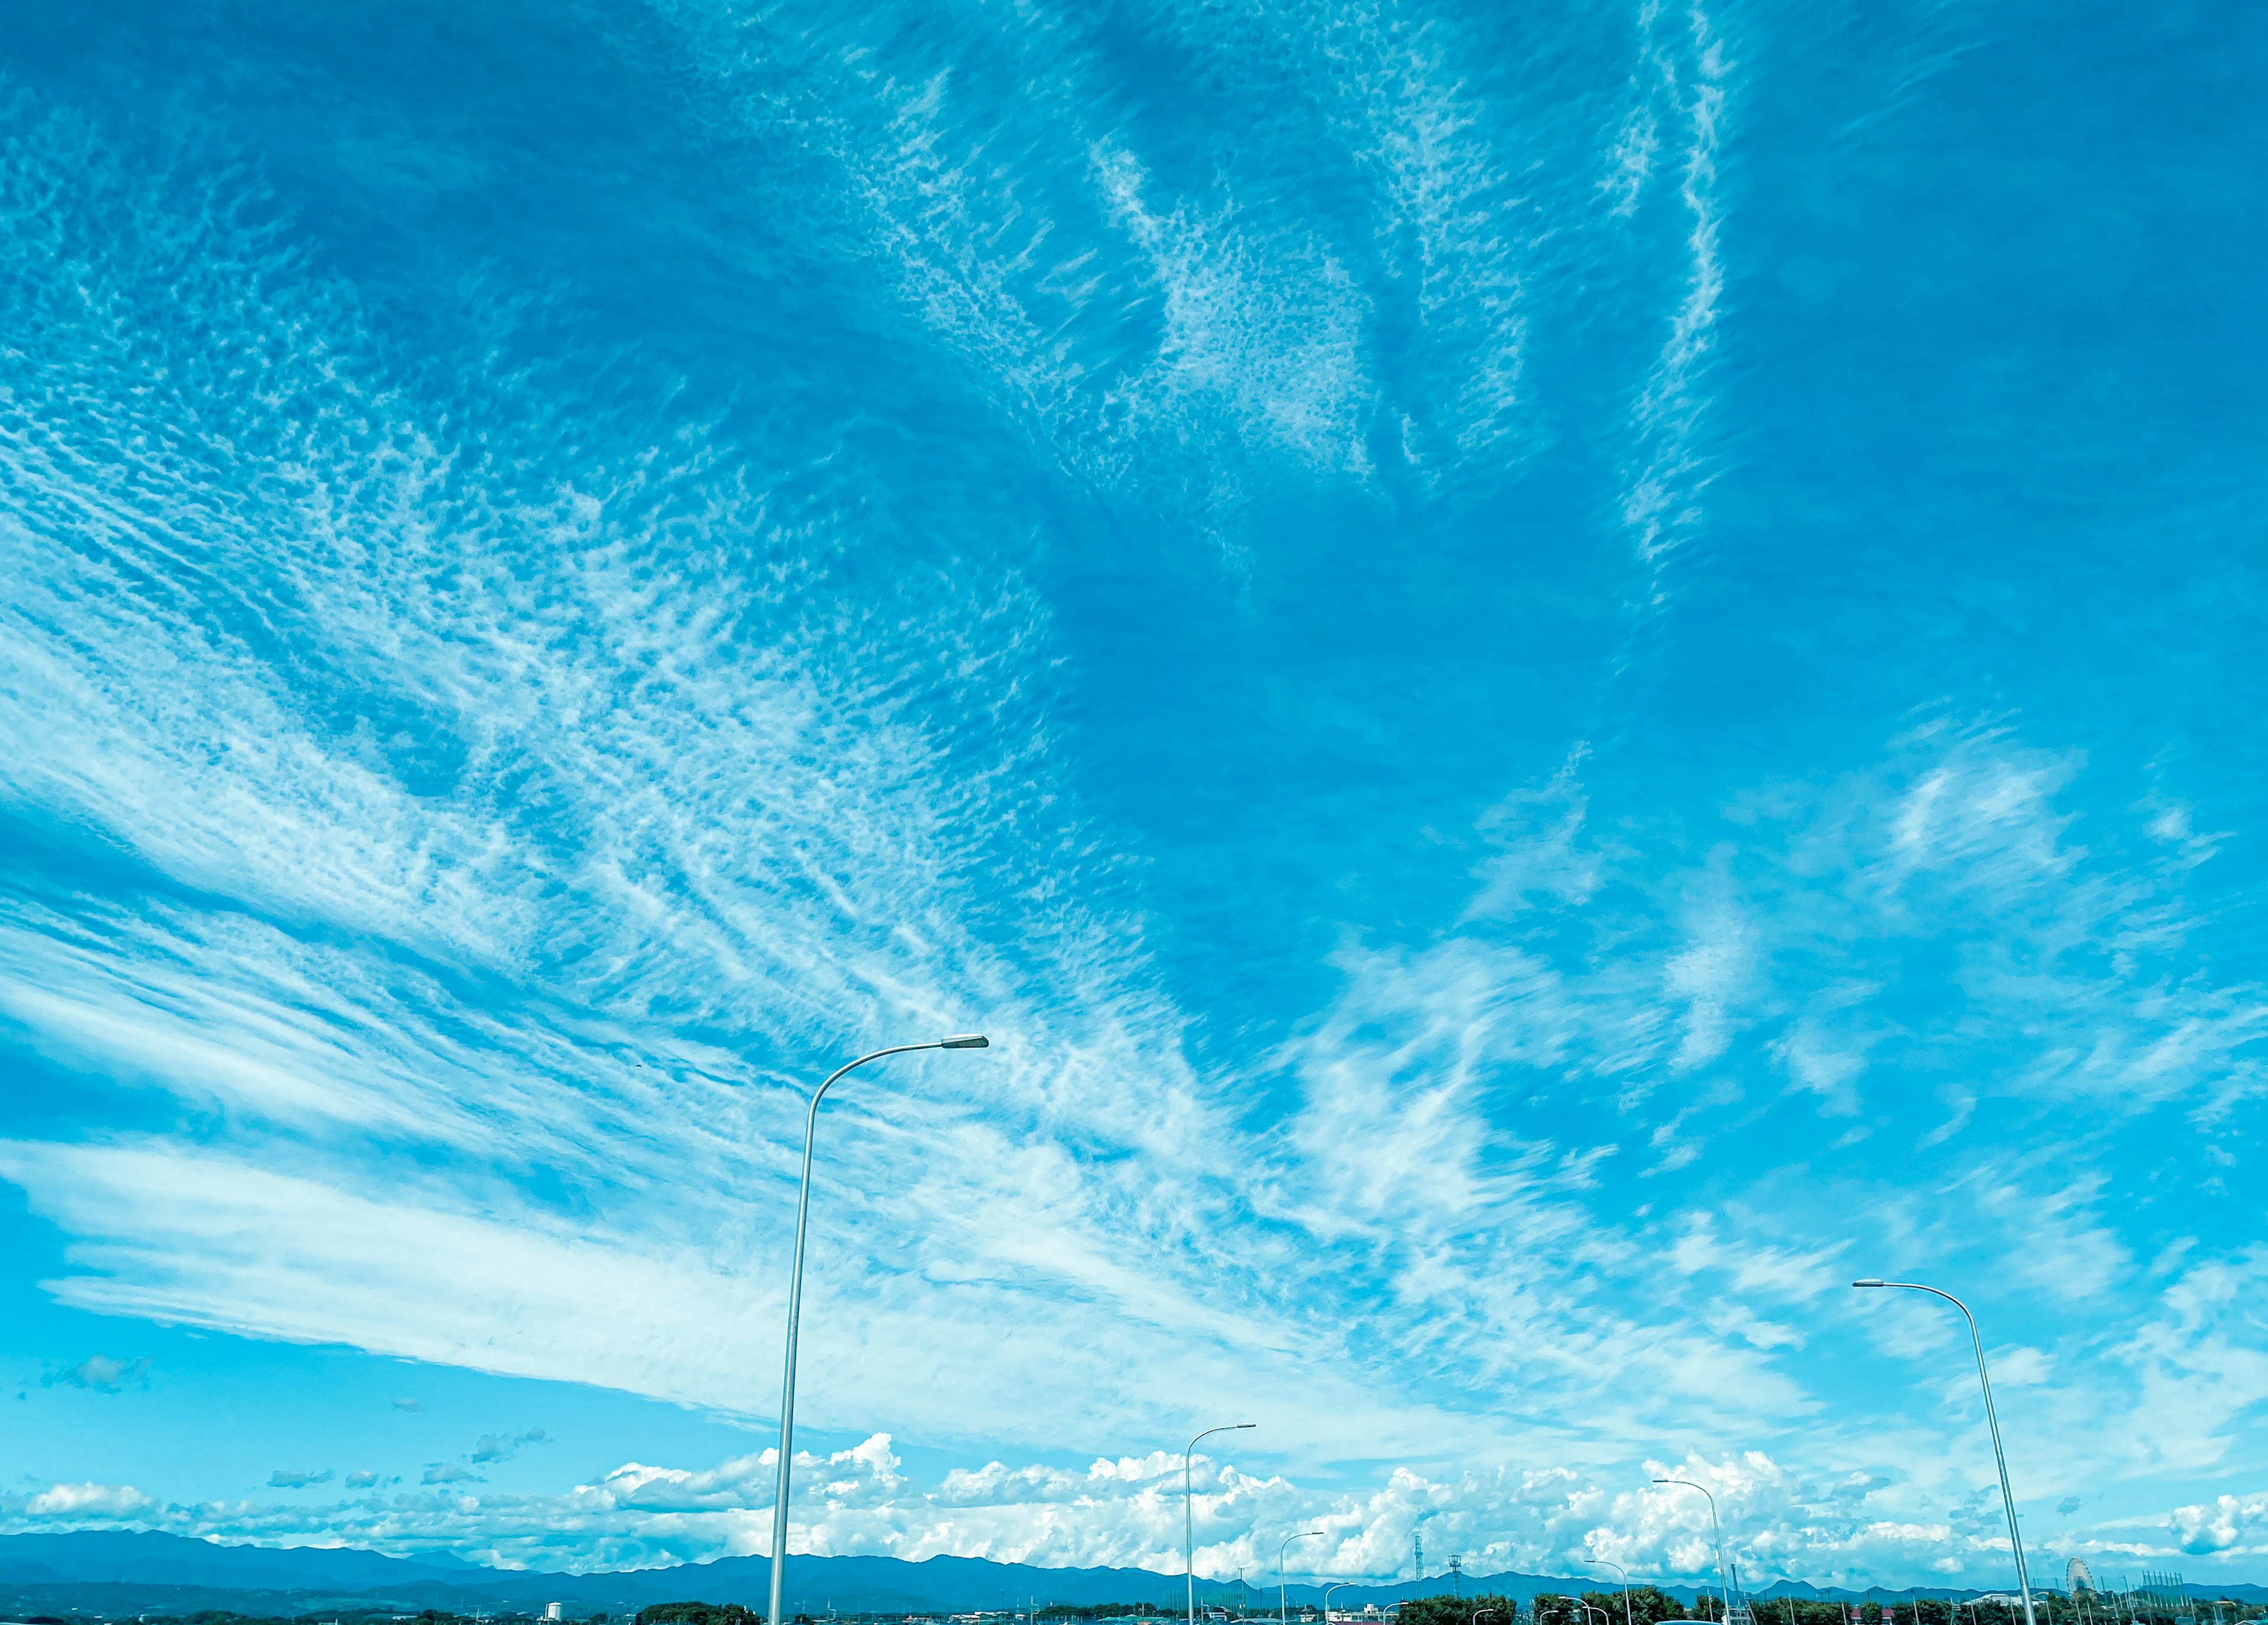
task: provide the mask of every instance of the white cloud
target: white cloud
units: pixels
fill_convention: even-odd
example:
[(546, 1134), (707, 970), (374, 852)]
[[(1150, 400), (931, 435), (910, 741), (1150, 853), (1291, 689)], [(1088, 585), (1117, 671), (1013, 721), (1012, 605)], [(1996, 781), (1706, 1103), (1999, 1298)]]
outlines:
[[(80, 1482), (57, 1483), (21, 1500), (18, 1516), (30, 1525), (55, 1521), (81, 1521), (137, 1518), (155, 1508), (156, 1503), (132, 1487)], [(5, 1502), (0, 1500), (0, 1511), (6, 1510)]]
[(2257, 1532), (2268, 1525), (2268, 1499), (2221, 1495), (2210, 1503), (2182, 1506), (2174, 1510), (2170, 1523), (2173, 1533), (2183, 1553), (2201, 1555), (2226, 1552), (2250, 1540), (2257, 1541)]
[(1685, 8), (1681, 28), (1672, 8), (1646, 4), (1638, 12), (1644, 58), (1642, 100), (1623, 124), (1609, 190), (1616, 197), (1614, 213), (1627, 216), (1647, 181), (1662, 126), (1683, 127), (1677, 195), (1686, 216), (1684, 290), (1652, 367), (1636, 395), (1631, 415), (1632, 448), (1622, 477), (1621, 517), (1649, 577), (1642, 611), (1652, 613), (1667, 600), (1667, 564), (1698, 531), (1701, 496), (1710, 476), (1700, 432), (1710, 402), (1705, 389), (1726, 279), (1721, 205), (1717, 196), (1719, 151), (1726, 132), (1729, 70), (1726, 45), (1705, 11), (1697, 4)]
[[(1690, 1489), (1650, 1483), (1620, 1487), (1571, 1468), (1474, 1470), (1446, 1477), (1394, 1468), (1367, 1490), (1316, 1490), (1200, 1455), (1194, 1477), (1200, 1573), (1256, 1572), (1288, 1528), (1322, 1528), (1327, 1538), (1296, 1547), (1295, 1578), (1392, 1577), (1405, 1568), (1411, 1534), (1422, 1524), (1432, 1567), (1459, 1555), (1468, 1573), (1585, 1574), (1589, 1559), (1607, 1558), (1641, 1576), (1712, 1584), (1718, 1562), (1707, 1502)], [(293, 1543), (313, 1537), (405, 1555), (446, 1548), (473, 1562), (586, 1571), (760, 1553), (769, 1548), (773, 1456), (768, 1451), (697, 1471), (630, 1464), (558, 1495), (503, 1495), (453, 1484), (325, 1505), (245, 1503), (161, 1506), (131, 1489), (59, 1485), (36, 1497), (0, 1498), (0, 1530), (117, 1521), (209, 1538)], [(886, 1434), (824, 1458), (799, 1454), (792, 1551), (881, 1554), (917, 1561), (944, 1552), (1050, 1566), (1142, 1567), (1169, 1579), (1181, 1572), (1182, 1463), (1177, 1452), (1095, 1460), (1084, 1471), (998, 1461), (952, 1470), (927, 1490), (909, 1481)], [(1995, 1488), (1982, 1484), (1943, 1516), (1892, 1515), (1871, 1504), (1894, 1481), (1859, 1471), (1821, 1483), (1802, 1481), (1766, 1453), (1751, 1453), (1643, 1463), (1646, 1476), (1691, 1479), (1713, 1492), (1730, 1555), (1749, 1584), (1786, 1575), (1845, 1584), (1885, 1570), (1932, 1570), (1954, 1584), (1999, 1585), (2007, 1560)], [(2147, 1529), (2104, 1526), (2060, 1536), (2054, 1551), (2166, 1556), (2230, 1551), (2268, 1518), (2257, 1496), (2179, 1508)]]

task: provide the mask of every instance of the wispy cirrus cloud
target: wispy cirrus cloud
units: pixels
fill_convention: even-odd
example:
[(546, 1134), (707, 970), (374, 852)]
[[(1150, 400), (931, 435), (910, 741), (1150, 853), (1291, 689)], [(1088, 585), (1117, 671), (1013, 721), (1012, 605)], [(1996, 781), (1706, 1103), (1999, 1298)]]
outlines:
[[(1219, 1475), (1206, 1561), (1243, 1562), (1260, 1524), (1327, 1519), (1336, 1573), (1390, 1571), (1416, 1518), (1515, 1567), (1613, 1547), (1697, 1573), (1691, 1511), (1620, 1486), (1686, 1441), (1750, 1525), (1759, 1570), (1863, 1576), (1989, 1553), (1957, 1329), (1918, 1305), (1857, 1309), (1834, 1282), (1884, 1258), (1979, 1281), (2013, 1425), (2050, 1432), (2049, 1386), (2100, 1420), (2066, 1459), (2112, 1476), (2218, 1470), (2264, 1385), (2245, 1291), (2258, 1261), (2136, 1213), (2117, 1145), (2132, 1125), (2222, 1126), (2257, 1094), (2268, 994), (2204, 937), (2210, 813), (2114, 785), (2028, 719), (1926, 709), (1855, 767), (1778, 764), (1674, 818), (1580, 749), (1559, 772), (1429, 832), (1454, 857), (1439, 906), (1337, 934), (1313, 1005), (1227, 1032), (1161, 962), (1116, 831), (1088, 826), (1046, 683), (1068, 654), (1036, 571), (1006, 552), (939, 550), (932, 489), (910, 510), (880, 496), (862, 406), (796, 455), (620, 398), (578, 368), (400, 356), (346, 284), (310, 274), (267, 200), (194, 164), (137, 170), (71, 115), (12, 92), (0, 174), (0, 812), (55, 856), (0, 890), (0, 1019), (26, 1056), (166, 1102), (165, 1113), (16, 1129), (0, 1166), (69, 1247), (51, 1290), (79, 1309), (609, 1387), (762, 1416), (801, 1130), (801, 1087), (852, 1047), (983, 1023), (990, 1054), (899, 1060), (851, 1081), (825, 1115), (804, 1396), (806, 1419), (1026, 1452), (1077, 1439), (1098, 1466), (976, 1465), (917, 1488), (884, 1443), (821, 1464), (820, 1549), (990, 1549), (1045, 1560), (1148, 1562), (1172, 1547), (1159, 1443), (1234, 1404), (1277, 1451), (1266, 1471)], [(1598, 166), (1490, 125), (1489, 23), (1393, 8), (1321, 17), (1255, 116), (1349, 156), (1344, 211), (1298, 211), (1238, 151), (1199, 164), (1089, 88), (1087, 41), (1029, 79), (1027, 39), (1063, 41), (1077, 19), (740, 27), (674, 11), (741, 127), (834, 165), (828, 264), (880, 267), (898, 312), (1093, 487), (1210, 524), (1270, 465), (1325, 493), (1435, 495), (1484, 487), (1546, 436), (1528, 386), (1552, 253), (1520, 196)], [(1673, 218), (1674, 299), (1653, 309), (1615, 477), (1651, 589), (1701, 525), (1705, 411), (1726, 285), (1718, 174), (1733, 68), (1706, 13), (1644, 6), (1638, 84), (1596, 211), (1620, 233), (1652, 197)], [(563, 1497), (498, 1497), (468, 1488), (535, 1437), (499, 1432), (426, 1471), (393, 1525), (363, 1507), (162, 1510), (133, 1488), (65, 1481), (19, 1501), (24, 1520), (159, 1518), (187, 1532), (423, 1540), (591, 1563), (754, 1547), (761, 1461), (622, 1469)], [(1894, 1437), (1850, 1404), (1851, 1382), (1910, 1394)], [(116, 1393), (150, 1370), (100, 1356), (54, 1380)], [(1020, 93), (996, 119), (960, 70), (1007, 65)], [(817, 124), (807, 85), (772, 97), (783, 61), (841, 94)], [(2244, 1515), (2199, 1501), (2196, 1539), (2240, 1541)], [(1380, 1487), (1310, 1494), (1293, 1481), (1329, 1466)], [(1214, 56), (1274, 67), (1267, 26)], [(1037, 189), (993, 159), (1044, 152)], [(1388, 368), (1380, 334), (1418, 334)]]

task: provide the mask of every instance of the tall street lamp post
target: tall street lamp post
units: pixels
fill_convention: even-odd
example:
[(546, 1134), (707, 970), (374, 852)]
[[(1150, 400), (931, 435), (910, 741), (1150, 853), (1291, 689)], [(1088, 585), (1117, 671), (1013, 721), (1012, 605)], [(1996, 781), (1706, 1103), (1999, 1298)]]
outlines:
[(2027, 1625), (2036, 1625), (2033, 1598), (2029, 1589), (2028, 1570), (1987, 1372), (1984, 1353), (1975, 1318), (1963, 1302), (1948, 1292), (1919, 1283), (1867, 1279), (1852, 1282), (1855, 1288), (1888, 1288), (1917, 1290), (1936, 1296), (1954, 1304), (1963, 1315), (1970, 1329), (1992, 1442), (1993, 1446), (2014, 1560), (2021, 1592)]
[(1279, 1546), (1279, 1625), (1288, 1625), (1287, 1596), (1285, 1583), (1284, 1560), (1289, 1544), (1300, 1539), (1320, 1536), (1327, 1533), (1321, 1530), (1311, 1530), (1287, 1536)]
[(1593, 1566), (1605, 1566), (1615, 1567), (1621, 1577), (1621, 1588), (1625, 1614), (1625, 1625), (1632, 1625), (1629, 1596), (1629, 1578), (1626, 1568), (1612, 1560), (1583, 1560)]
[(1729, 1584), (1726, 1577), (1724, 1547), (1713, 1495), (1707, 1488), (1690, 1481), (1658, 1478), (1653, 1481), (1660, 1484), (1675, 1484), (1694, 1488), (1704, 1494), (1709, 1503), (1720, 1577), (1720, 1593), (1726, 1617), (1729, 1619)]
[(1190, 1462), (1196, 1444), (1216, 1432), (1252, 1429), (1257, 1424), (1248, 1422), (1237, 1424), (1226, 1424), (1204, 1430), (1191, 1440), (1184, 1456), (1185, 1502), (1185, 1565), (1188, 1595), (1187, 1607), (1189, 1625), (1196, 1625), (1194, 1587), (1193, 1494)]
[(1343, 1589), (1352, 1583), (1349, 1582), (1333, 1583), (1325, 1588), (1322, 1605), (1322, 1625), (1330, 1625), (1330, 1596), (1336, 1589)]
[(982, 1034), (962, 1034), (929, 1043), (895, 1046), (862, 1056), (829, 1075), (814, 1093), (808, 1106), (792, 1277), (787, 1311), (784, 1380), (770, 1566), (769, 1625), (780, 1625), (790, 1501), (793, 1414), (800, 1296), (806, 1247), (806, 1235), (817, 1111), (828, 1089), (848, 1072), (889, 1055), (928, 1050), (988, 1048), (990, 1040)]

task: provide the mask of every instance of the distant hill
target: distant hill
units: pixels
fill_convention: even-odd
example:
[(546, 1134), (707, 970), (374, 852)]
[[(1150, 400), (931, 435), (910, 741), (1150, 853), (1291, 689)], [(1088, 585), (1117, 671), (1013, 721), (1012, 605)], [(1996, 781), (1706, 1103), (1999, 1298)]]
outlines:
[[(183, 1613), (210, 1609), (281, 1615), (390, 1604), (401, 1610), (535, 1611), (556, 1600), (571, 1617), (626, 1613), (660, 1601), (740, 1602), (761, 1609), (768, 1598), (770, 1562), (755, 1556), (638, 1570), (578, 1575), (474, 1567), (449, 1555), (403, 1559), (352, 1548), (228, 1545), (158, 1533), (85, 1532), (0, 1536), (0, 1614), (29, 1614)], [(964, 1612), (1022, 1602), (1179, 1604), (1183, 1577), (1130, 1568), (1051, 1569), (946, 1555), (915, 1562), (881, 1556), (790, 1557), (785, 1600), (803, 1613)], [(1462, 1589), (1531, 1599), (1539, 1592), (1605, 1588), (1597, 1578), (1505, 1574), (1462, 1577)], [(1334, 1604), (1358, 1608), (1444, 1591), (1447, 1576), (1419, 1580), (1339, 1588)], [(1973, 1598), (1976, 1591), (1861, 1592), (1782, 1584), (1757, 1595), (1845, 1599)], [(1236, 1584), (1199, 1577), (1200, 1599), (1233, 1599)], [(2213, 1593), (2268, 1602), (2268, 1590), (2248, 1585), (2215, 1589)], [(1322, 1587), (1299, 1584), (1287, 1588), (1292, 1603), (1319, 1603)], [(1248, 1586), (1243, 1592), (1253, 1603), (1274, 1602), (1274, 1587)], [(1690, 1604), (1696, 1588), (1672, 1584), (1662, 1588)]]
[(36, 1583), (132, 1584), (261, 1591), (317, 1588), (359, 1589), (429, 1581), (453, 1582), (497, 1572), (465, 1565), (459, 1559), (430, 1565), (351, 1548), (232, 1547), (165, 1533), (104, 1531), (0, 1536), (0, 1585)]

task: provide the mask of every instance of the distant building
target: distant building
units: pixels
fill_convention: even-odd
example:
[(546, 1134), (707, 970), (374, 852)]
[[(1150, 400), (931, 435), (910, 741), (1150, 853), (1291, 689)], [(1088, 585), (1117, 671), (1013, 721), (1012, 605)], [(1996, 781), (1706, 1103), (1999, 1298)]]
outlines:
[(560, 1621), (563, 1617), (561, 1602), (552, 1601), (545, 1606), (542, 1619), (548, 1621)]

